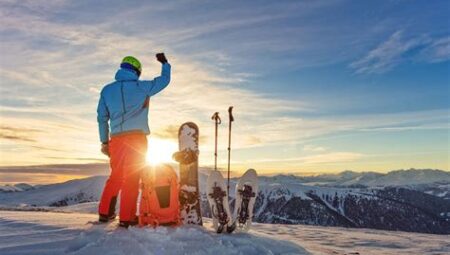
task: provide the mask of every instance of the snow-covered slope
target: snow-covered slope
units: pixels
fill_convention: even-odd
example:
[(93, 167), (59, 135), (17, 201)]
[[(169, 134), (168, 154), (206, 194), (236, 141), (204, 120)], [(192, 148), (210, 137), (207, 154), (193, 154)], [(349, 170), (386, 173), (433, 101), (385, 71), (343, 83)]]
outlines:
[(0, 255), (27, 254), (33, 255), (70, 254), (84, 255), (99, 254), (129, 255), (134, 254), (213, 254), (217, 255), (226, 254), (258, 255), (273, 254), (332, 254), (336, 255), (377, 254), (450, 254), (450, 241), (449, 236), (420, 234), (362, 229), (354, 229), (298, 225), (260, 224), (256, 223), (248, 234), (217, 235), (212, 231), (210, 220), (205, 218), (206, 228), (194, 227), (168, 228), (162, 227), (156, 229), (148, 228), (132, 228), (125, 230), (116, 228), (117, 221), (107, 225), (94, 226), (86, 223), (96, 219), (96, 214), (71, 213), (24, 212), (10, 212), (0, 211)]
[(137, 254), (165, 254), (169, 255), (190, 254), (213, 254), (217, 255), (226, 254), (244, 254), (248, 255), (273, 254), (309, 254), (300, 246), (290, 242), (251, 233), (247, 234), (219, 235), (212, 230), (210, 220), (206, 219), (206, 227), (190, 226), (185, 226), (177, 228), (160, 227), (156, 229), (147, 227), (143, 228), (132, 227), (128, 230), (117, 228), (117, 221), (106, 225), (94, 225), (86, 223), (96, 219), (96, 214), (36, 212), (0, 212), (0, 254), (4, 255), (13, 254), (43, 254), (47, 255), (54, 254), (85, 254), (89, 255), (106, 254), (124, 255)]
[(16, 183), (18, 184), (10, 185), (0, 185), (0, 193), (18, 192), (24, 191), (36, 188), (32, 185), (31, 185), (24, 183)]
[(442, 198), (411, 189), (386, 187), (374, 189), (360, 188), (344, 188), (309, 186), (300, 184), (268, 184), (263, 182), (256, 202), (254, 220), (258, 222), (271, 223), (300, 224), (382, 229), (442, 234), (450, 234), (450, 201)]
[(72, 180), (62, 183), (46, 185), (43, 185), (37, 188), (20, 192), (8, 193), (0, 193), (0, 205), (4, 206), (7, 205), (18, 205), (23, 204), (41, 206), (45, 205), (52, 206), (62, 206), (93, 201), (98, 201), (106, 179), (106, 176), (96, 176), (88, 178)]

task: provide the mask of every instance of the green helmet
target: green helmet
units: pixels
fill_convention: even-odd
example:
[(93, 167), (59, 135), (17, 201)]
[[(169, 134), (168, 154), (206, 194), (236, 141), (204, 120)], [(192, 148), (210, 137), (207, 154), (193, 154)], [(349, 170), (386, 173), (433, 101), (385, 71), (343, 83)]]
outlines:
[(138, 74), (139, 76), (142, 71), (142, 67), (140, 61), (136, 58), (132, 56), (127, 56), (123, 58), (121, 65), (121, 67), (126, 67), (124, 68), (130, 67), (134, 69)]

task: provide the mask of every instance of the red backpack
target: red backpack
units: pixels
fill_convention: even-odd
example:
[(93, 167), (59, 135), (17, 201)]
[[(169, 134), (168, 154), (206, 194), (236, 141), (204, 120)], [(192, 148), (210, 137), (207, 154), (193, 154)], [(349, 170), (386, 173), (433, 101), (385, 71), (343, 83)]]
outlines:
[(139, 213), (139, 226), (150, 225), (156, 227), (160, 225), (169, 225), (176, 226), (180, 224), (179, 185), (178, 178), (173, 168), (168, 165), (157, 166), (153, 171), (145, 171), (142, 177), (142, 189)]

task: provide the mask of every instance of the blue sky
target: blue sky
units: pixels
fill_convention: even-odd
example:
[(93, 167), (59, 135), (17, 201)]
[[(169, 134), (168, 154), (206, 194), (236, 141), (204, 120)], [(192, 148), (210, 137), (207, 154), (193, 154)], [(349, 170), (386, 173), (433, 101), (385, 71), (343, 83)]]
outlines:
[[(172, 132), (182, 121), (193, 120), (199, 124), (203, 135), (201, 161), (205, 166), (212, 163), (212, 123), (209, 118), (213, 112), (220, 111), (225, 119), (227, 105), (234, 105), (236, 113), (233, 162), (237, 172), (252, 166), (264, 172), (325, 172), (349, 169), (382, 171), (412, 167), (449, 169), (449, 66), (450, 52), (449, 1), (245, 1), (94, 1), (4, 1), (0, 2), (1, 74), (0, 116), (2, 120), (1, 165), (17, 165), (95, 162), (106, 160), (98, 151), (95, 115), (98, 93), (103, 85), (111, 81), (121, 58), (126, 55), (135, 55), (144, 63), (143, 78), (152, 78), (160, 69), (153, 56), (158, 51), (165, 51), (173, 66), (174, 78), (167, 90), (152, 99), (150, 121), (153, 137), (174, 143)], [(226, 124), (220, 128), (221, 165), (226, 161)]]

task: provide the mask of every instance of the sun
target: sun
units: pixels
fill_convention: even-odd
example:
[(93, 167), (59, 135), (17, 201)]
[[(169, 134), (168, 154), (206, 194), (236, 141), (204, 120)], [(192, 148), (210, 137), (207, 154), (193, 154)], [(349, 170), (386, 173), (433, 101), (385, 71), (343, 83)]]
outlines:
[(148, 151), (146, 156), (146, 160), (147, 164), (154, 165), (160, 164), (163, 163), (172, 162), (172, 154), (177, 151), (178, 151), (178, 146), (175, 142), (167, 140), (151, 137), (150, 137), (148, 141)]

